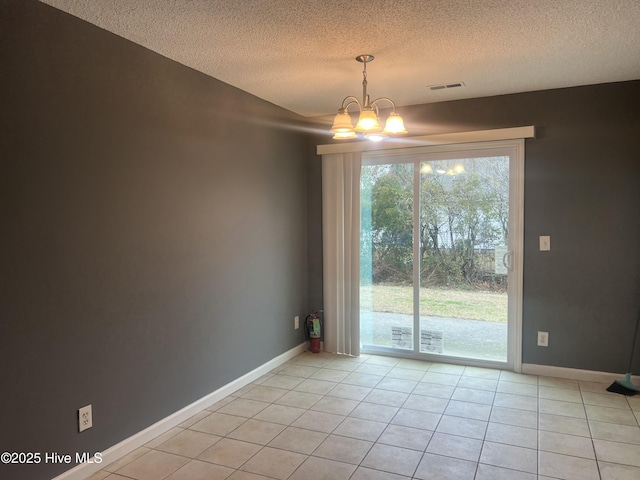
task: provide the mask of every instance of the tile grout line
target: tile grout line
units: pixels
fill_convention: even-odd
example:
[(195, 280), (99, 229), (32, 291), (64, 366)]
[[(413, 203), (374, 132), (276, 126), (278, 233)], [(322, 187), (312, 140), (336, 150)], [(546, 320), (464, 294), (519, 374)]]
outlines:
[[(274, 373), (270, 372), (264, 375), (250, 384), (224, 398), (231, 399), (224, 404), (219, 406), (214, 410), (208, 410), (217, 404), (219, 404), (222, 400), (202, 410), (208, 412), (206, 416), (193, 423), (184, 426), (176, 426), (181, 429), (161, 443), (152, 447), (145, 447), (150, 451), (154, 451), (178, 455), (191, 461), (197, 460), (199, 455), (191, 456), (177, 454), (159, 449), (160, 445), (187, 430), (195, 432), (205, 433), (207, 432), (191, 429), (195, 424), (212, 414), (217, 412), (222, 414), (236, 416), (243, 419), (243, 422), (235, 427), (219, 439), (226, 438), (251, 419), (275, 424), (284, 427), (281, 431), (264, 444), (257, 444), (260, 448), (237, 468), (230, 468), (234, 471), (229, 475), (233, 476), (235, 472), (237, 472), (253, 458), (268, 447), (287, 452), (299, 453), (292, 450), (276, 447), (269, 447), (270, 443), (288, 428), (300, 428), (305, 430), (308, 428), (302, 427), (293, 427), (293, 423), (306, 413), (311, 412), (330, 413), (312, 409), (324, 399), (328, 398), (341, 400), (345, 400), (345, 397), (337, 397), (330, 394), (340, 385), (362, 388), (368, 389), (368, 393), (357, 399), (351, 399), (356, 402), (353, 408), (345, 414), (339, 416), (344, 417), (332, 429), (329, 433), (326, 433), (326, 437), (308, 453), (302, 454), (306, 457), (286, 478), (293, 477), (306, 461), (311, 457), (333, 461), (341, 461), (326, 457), (315, 456), (314, 454), (320, 447), (331, 435), (344, 436), (337, 433), (333, 433), (349, 418), (360, 420), (371, 420), (367, 418), (353, 417), (352, 415), (358, 407), (364, 404), (393, 407), (398, 409), (389, 419), (384, 421), (385, 426), (375, 438), (374, 440), (364, 440), (371, 443), (367, 450), (363, 453), (361, 458), (357, 464), (347, 463), (355, 468), (348, 478), (354, 477), (357, 473), (359, 468), (373, 468), (371, 467), (366, 467), (363, 463), (367, 457), (377, 445), (388, 446), (410, 450), (416, 452), (420, 452), (421, 456), (412, 472), (412, 478), (416, 478), (415, 476), (425, 455), (451, 403), (454, 399), (456, 388), (466, 388), (483, 392), (488, 390), (480, 388), (464, 387), (461, 383), (468, 368), (463, 368), (460, 374), (456, 374), (457, 378), (452, 392), (448, 397), (441, 413), (434, 413), (440, 416), (432, 431), (420, 428), (426, 431), (431, 435), (422, 450), (418, 450), (408, 447), (401, 447), (397, 445), (383, 443), (379, 441), (387, 431), (397, 417), (401, 410), (414, 410), (406, 406), (409, 400), (414, 395), (420, 396), (421, 394), (415, 391), (421, 383), (430, 384), (430, 382), (423, 382), (428, 372), (446, 374), (435, 370), (431, 370), (434, 364), (430, 364), (428, 368), (422, 372), (418, 380), (396, 376), (402, 374), (397, 370), (394, 375), (393, 369), (401, 368), (400, 361), (396, 361), (392, 366), (374, 363), (367, 364), (370, 366), (385, 366), (389, 367), (384, 375), (375, 375), (380, 377), (376, 383), (371, 387), (352, 383), (346, 383), (348, 378), (369, 361), (372, 357), (368, 357), (354, 368), (349, 370), (344, 370), (337, 368), (333, 368), (329, 365), (335, 360), (328, 360), (318, 367), (312, 367), (303, 363), (296, 363), (294, 359), (282, 365), (301, 365), (306, 367), (315, 368), (315, 372), (306, 377), (296, 377), (283, 373), (286, 367), (280, 368)], [(318, 394), (319, 398), (307, 407), (295, 407), (300, 408), (305, 411), (288, 423), (284, 424), (274, 422), (270, 420), (261, 420), (254, 418), (271, 406), (287, 407), (291, 405), (277, 403), (279, 399), (288, 393), (296, 391), (297, 386), (308, 380), (314, 380), (312, 376), (324, 370), (329, 370), (333, 372), (339, 372), (343, 371), (347, 374), (337, 381), (330, 381), (335, 384), (322, 394)], [(241, 395), (246, 395), (257, 387), (272, 379), (277, 378), (279, 375), (283, 377), (298, 378), (303, 378), (300, 382), (294, 386), (285, 388), (278, 386), (265, 386), (268, 388), (276, 388), (287, 392), (272, 400), (268, 401), (266, 406), (250, 416), (239, 415), (220, 412), (223, 408), (236, 400), (245, 398)], [(379, 385), (387, 379), (391, 385), (393, 381), (410, 381), (415, 383), (410, 390), (399, 392), (407, 395), (401, 403), (396, 404), (378, 403), (379, 399), (367, 401), (367, 397), (376, 390), (381, 390), (385, 392), (392, 392), (396, 390), (387, 390), (387, 388), (379, 388)], [(541, 475), (540, 440), (540, 433), (548, 430), (541, 430), (541, 418), (543, 414), (541, 411), (542, 394), (542, 387), (547, 388), (569, 390), (559, 385), (541, 384), (539, 376), (536, 376), (536, 433), (537, 475)], [(478, 477), (481, 463), (482, 454), (486, 445), (489, 428), (492, 423), (491, 419), (496, 408), (496, 398), (501, 381), (509, 383), (519, 383), (517, 382), (510, 382), (506, 377), (503, 381), (503, 372), (501, 372), (496, 381), (495, 389), (493, 391), (493, 399), (490, 405), (488, 417), (482, 440), (482, 444), (475, 467), (474, 477)], [(599, 476), (601, 476), (600, 467), (600, 461), (596, 452), (594, 434), (592, 422), (587, 413), (587, 405), (585, 402), (585, 393), (593, 393), (584, 388), (582, 384), (578, 382), (578, 391), (580, 392), (581, 406), (585, 416), (584, 418), (594, 454), (596, 466)], [(625, 398), (625, 411), (632, 413), (635, 423), (634, 428), (640, 428), (640, 420), (629, 398)], [(556, 453), (559, 455), (583, 459), (583, 456), (563, 453)], [(617, 440), (611, 440), (611, 442), (618, 443), (622, 443), (633, 446), (637, 445), (636, 443)], [(560, 416), (579, 419), (570, 415), (565, 415), (556, 412), (547, 414), (549, 415)], [(597, 421), (613, 425), (619, 425), (619, 423), (602, 419)], [(594, 404), (594, 408), (617, 408), (602, 405)], [(114, 475), (124, 475), (120, 473), (107, 471), (107, 476)], [(554, 400), (566, 403), (579, 403), (566, 400)], [(509, 468), (497, 465), (493, 467), (509, 470)], [(528, 397), (528, 395), (514, 394), (510, 395)], [(508, 423), (503, 424), (509, 426), (516, 426), (516, 424)], [(237, 440), (249, 443), (254, 443), (247, 440)], [(629, 465), (629, 463), (622, 463), (616, 465)], [(460, 436), (466, 438), (475, 438), (462, 435)], [(321, 379), (314, 379), (317, 381), (328, 381)], [(135, 461), (136, 457), (125, 465)], [(374, 469), (381, 472), (386, 471), (375, 468)], [(476, 402), (467, 402), (475, 405), (477, 403)], [(186, 424), (189, 420), (187, 420), (180, 425)], [(442, 398), (437, 395), (432, 398)], [(353, 437), (343, 436), (346, 438), (358, 438)], [(506, 407), (504, 408), (514, 409), (514, 407)], [(517, 446), (508, 443), (503, 444), (508, 445)], [(215, 465), (225, 466), (224, 465), (213, 463)], [(431, 384), (435, 386), (443, 386), (436, 384)], [(310, 392), (298, 391), (302, 393), (308, 393)], [(471, 375), (467, 375), (472, 378), (476, 378)], [(134, 478), (127, 475), (126, 478)], [(466, 400), (458, 400), (457, 401), (463, 402)], [(472, 418), (470, 417), (458, 417), (461, 418)], [(521, 410), (519, 407), (514, 410)], [(221, 440), (217, 440), (212, 446), (216, 443)], [(449, 458), (459, 458), (457, 457), (446, 457)], [(554, 432), (554, 430), (549, 430), (549, 432)], [(341, 392), (342, 396), (346, 393)], [(524, 412), (528, 409), (522, 409)], [(501, 422), (492, 422), (502, 424)], [(118, 468), (122, 469), (124, 465)], [(169, 476), (174, 475), (171, 472)], [(595, 401), (599, 401), (594, 397)], [(415, 410), (419, 412), (423, 410)], [(571, 433), (567, 435), (575, 435)], [(361, 373), (365, 375), (368, 373)]]
[(593, 450), (594, 459), (599, 477), (602, 478), (602, 473), (600, 467), (600, 462), (598, 459), (598, 455), (596, 449), (591, 422), (588, 416), (588, 413), (586, 407), (585, 400), (582, 387), (579, 382), (580, 395), (582, 400), (582, 404), (585, 411), (585, 415), (587, 427), (589, 433), (591, 446)]

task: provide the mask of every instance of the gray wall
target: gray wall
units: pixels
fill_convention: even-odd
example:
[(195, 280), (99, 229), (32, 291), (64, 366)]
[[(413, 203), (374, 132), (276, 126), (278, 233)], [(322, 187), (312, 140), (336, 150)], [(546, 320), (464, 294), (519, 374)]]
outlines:
[[(532, 125), (537, 127), (537, 138), (526, 140), (525, 156), (523, 347), (523, 362), (609, 372), (626, 372), (631, 353), (631, 342), (640, 306), (640, 81), (633, 81), (405, 107), (400, 110), (412, 135), (420, 135)], [(550, 343), (548, 348), (536, 347), (538, 330), (550, 332)], [(539, 252), (539, 235), (551, 235), (551, 252)], [(309, 236), (310, 256), (321, 255), (321, 244), (315, 236)], [(312, 159), (313, 185), (321, 182), (318, 156)], [(322, 278), (321, 269), (310, 263), (311, 278)], [(634, 371), (640, 374), (640, 348), (636, 348)], [(321, 212), (316, 209), (309, 221), (321, 222)], [(333, 143), (329, 136), (315, 139), (320, 143)]]
[[(285, 127), (299, 125), (301, 118), (39, 2), (4, 1), (0, 2), (0, 218), (0, 359), (3, 367), (0, 400), (0, 451), (76, 453), (102, 451), (303, 342), (302, 330), (293, 330), (293, 316), (308, 313), (307, 197), (309, 138)], [(0, 478), (43, 479), (57, 475), (68, 467), (42, 464), (37, 466), (0, 465)], [(93, 404), (94, 428), (77, 434), (77, 408)]]

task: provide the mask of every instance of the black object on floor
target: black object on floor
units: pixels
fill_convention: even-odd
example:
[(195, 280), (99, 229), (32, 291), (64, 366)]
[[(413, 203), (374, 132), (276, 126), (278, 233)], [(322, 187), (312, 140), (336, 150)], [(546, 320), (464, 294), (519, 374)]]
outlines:
[(636, 320), (635, 333), (633, 339), (630, 362), (628, 370), (623, 380), (617, 380), (610, 386), (606, 389), (607, 391), (624, 395), (632, 396), (640, 393), (640, 388), (631, 382), (631, 373), (634, 357), (637, 337), (640, 324), (640, 310)]

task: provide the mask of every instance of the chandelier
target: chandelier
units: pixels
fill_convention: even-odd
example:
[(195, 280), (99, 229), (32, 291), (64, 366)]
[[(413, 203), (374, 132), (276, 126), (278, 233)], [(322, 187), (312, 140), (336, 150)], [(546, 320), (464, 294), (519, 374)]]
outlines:
[[(356, 138), (356, 133), (361, 133), (367, 138), (373, 140), (380, 140), (390, 135), (398, 135), (407, 134), (402, 117), (395, 112), (395, 103), (387, 97), (381, 97), (372, 101), (367, 93), (367, 74), (366, 69), (367, 63), (373, 61), (374, 55), (365, 54), (357, 56), (356, 60), (364, 64), (363, 75), (363, 95), (362, 102), (353, 96), (348, 96), (342, 101), (342, 105), (335, 117), (331, 130), (334, 135), (333, 139), (351, 139)], [(391, 104), (392, 110), (387, 119), (384, 128), (380, 127), (378, 103), (385, 101)], [(357, 105), (359, 109), (359, 119), (354, 129), (348, 109), (352, 105)]]

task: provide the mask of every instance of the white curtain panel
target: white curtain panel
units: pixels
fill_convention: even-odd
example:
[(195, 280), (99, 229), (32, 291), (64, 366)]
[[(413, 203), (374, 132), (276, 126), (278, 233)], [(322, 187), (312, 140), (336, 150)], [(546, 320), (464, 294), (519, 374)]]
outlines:
[(354, 356), (358, 356), (360, 352), (359, 323), (359, 310), (360, 200), (360, 190), (361, 152), (354, 153), (323, 154), (322, 167), (323, 246), (323, 298), (324, 320), (324, 350), (329, 352)]

